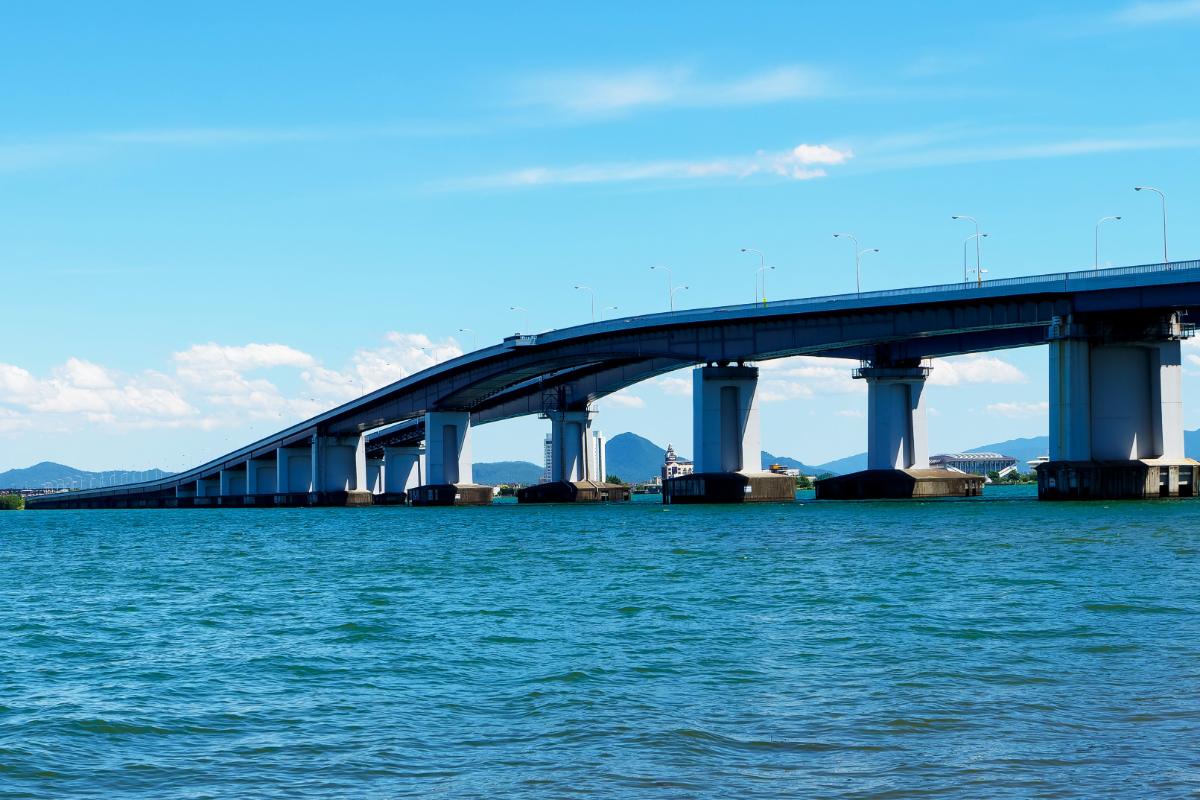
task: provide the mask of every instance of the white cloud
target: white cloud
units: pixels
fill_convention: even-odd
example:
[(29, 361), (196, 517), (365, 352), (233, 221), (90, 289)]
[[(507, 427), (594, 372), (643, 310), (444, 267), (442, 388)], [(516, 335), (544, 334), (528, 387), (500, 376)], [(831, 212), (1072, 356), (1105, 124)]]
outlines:
[(1166, 0), (1158, 2), (1138, 2), (1120, 9), (1113, 16), (1113, 20), (1119, 23), (1134, 25), (1150, 25), (1200, 19), (1200, 0)]
[(1049, 408), (1049, 402), (1044, 401), (1040, 402), (1000, 402), (987, 405), (985, 410), (989, 413), (1001, 416), (1020, 419), (1047, 416)]
[(603, 400), (615, 406), (627, 408), (643, 408), (647, 405), (642, 397), (632, 394), (628, 389), (624, 389), (604, 397)]
[(530, 78), (517, 85), (515, 102), (519, 105), (543, 107), (555, 112), (575, 117), (610, 117), (641, 109), (660, 107), (718, 107), (774, 103), (818, 97), (830, 93), (830, 82), (823, 72), (804, 65), (786, 65), (729, 80), (705, 80), (686, 67), (647, 68), (613, 72), (585, 72)]
[(38, 378), (23, 368), (0, 363), (0, 401), (42, 414), (73, 416), (95, 422), (114, 422), (119, 421), (152, 423), (192, 418), (198, 415), (198, 410), (184, 399), (170, 380), (152, 371), (131, 377), (117, 375), (96, 364), (71, 357), (63, 365), (54, 369), (47, 378)]
[(1145, 125), (1098, 132), (1081, 132), (1039, 129), (1025, 126), (985, 129), (939, 127), (923, 133), (910, 133), (857, 141), (858, 168), (865, 171), (949, 166), (967, 164), (1074, 157), (1161, 150), (1194, 149), (1200, 146), (1200, 138), (1195, 134), (1193, 125)]
[(27, 416), (13, 410), (4, 408), (0, 408), (0, 434), (13, 432), (31, 427), (31, 422)]
[(827, 174), (823, 167), (841, 165), (853, 158), (852, 150), (827, 144), (800, 144), (787, 151), (774, 152), (760, 151), (751, 156), (723, 157), (701, 160), (664, 160), (633, 162), (605, 162), (556, 167), (539, 166), (448, 181), (441, 184), (444, 188), (456, 190), (535, 187), (553, 185), (577, 185), (647, 181), (686, 181), (710, 179), (744, 179), (756, 176), (773, 176), (797, 180), (807, 180), (822, 177)]
[(994, 356), (986, 354), (971, 354), (932, 360), (933, 369), (928, 380), (929, 385), (948, 386), (985, 383), (998, 384), (1026, 383), (1028, 379), (1019, 369), (1010, 363)]
[[(759, 367), (763, 381), (770, 381), (774, 383), (773, 396), (809, 397), (814, 395), (847, 394), (866, 392), (866, 387), (863, 381), (852, 379), (852, 369), (858, 366), (857, 360), (811, 356), (797, 356), (760, 362)], [(792, 379), (797, 387), (784, 388), (785, 379)], [(801, 383), (806, 387), (803, 391), (798, 387)]]
[(666, 394), (677, 396), (691, 396), (693, 391), (693, 381), (689, 378), (669, 376), (657, 379), (654, 383)]

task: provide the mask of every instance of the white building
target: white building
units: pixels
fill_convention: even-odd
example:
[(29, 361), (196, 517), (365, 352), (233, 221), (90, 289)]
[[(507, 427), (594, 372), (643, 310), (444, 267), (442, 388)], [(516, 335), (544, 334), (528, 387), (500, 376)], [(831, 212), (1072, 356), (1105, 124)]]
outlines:
[(694, 464), (690, 461), (684, 459), (680, 459), (675, 452), (672, 445), (669, 443), (667, 448), (663, 466), (661, 472), (661, 477), (664, 481), (676, 477), (693, 474), (694, 468)]
[(544, 470), (539, 482), (542, 483), (549, 483), (552, 479), (553, 438), (551, 434), (546, 434), (544, 441)]
[(591, 463), (589, 467), (589, 475), (593, 481), (604, 482), (607, 477), (606, 450), (606, 441), (604, 435), (601, 431), (592, 431), (593, 445), (590, 453)]
[(929, 466), (934, 469), (947, 469), (953, 471), (987, 476), (989, 472), (999, 472), (1003, 476), (1015, 469), (1017, 462), (1015, 458), (997, 453), (985, 452), (975, 452), (973, 453), (956, 453), (935, 455), (929, 459)]

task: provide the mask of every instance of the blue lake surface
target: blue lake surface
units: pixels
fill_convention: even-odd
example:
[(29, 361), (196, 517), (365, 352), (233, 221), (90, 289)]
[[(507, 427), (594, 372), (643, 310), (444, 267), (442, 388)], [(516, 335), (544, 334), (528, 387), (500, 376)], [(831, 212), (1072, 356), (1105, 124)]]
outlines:
[(0, 798), (119, 797), (860, 798), (1193, 797), (1200, 785), (1200, 501), (1040, 504), (1017, 486), (974, 500), (668, 508), (645, 500), (622, 506), (13, 512), (0, 514)]

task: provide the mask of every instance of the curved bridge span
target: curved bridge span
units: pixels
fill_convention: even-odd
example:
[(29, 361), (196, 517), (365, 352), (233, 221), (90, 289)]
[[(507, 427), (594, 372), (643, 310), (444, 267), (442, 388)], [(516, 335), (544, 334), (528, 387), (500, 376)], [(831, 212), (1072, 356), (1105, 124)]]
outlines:
[[(728, 366), (798, 355), (859, 359), (865, 367), (863, 378), (897, 378), (886, 370), (911, 370), (928, 358), (1041, 344), (1061, 339), (1103, 341), (1179, 339), (1190, 310), (1200, 307), (1200, 260), (986, 281), (699, 309), (621, 318), (536, 334), (521, 335), (441, 363), (184, 472), (160, 480), (35, 498), (29, 506), (140, 504), (154, 498), (186, 496), (191, 485), (201, 497), (207, 481), (216, 481), (214, 497), (230, 493), (257, 494), (256, 461), (276, 458), (274, 494), (318, 493), (327, 490), (317, 465), (317, 441), (330, 441), (359, 463), (359, 475), (342, 482), (348, 491), (367, 491), (360, 464), (394, 448), (414, 447), (425, 438), (429, 415), (454, 414), (461, 438), (468, 427), (529, 414), (585, 412), (595, 400), (644, 380), (690, 365)], [(308, 486), (278, 460), (311, 445)], [(242, 486), (225, 485), (237, 479), (236, 470), (243, 470)], [(343, 463), (347, 454), (340, 451), (331, 461)], [(446, 476), (463, 478), (447, 465)]]

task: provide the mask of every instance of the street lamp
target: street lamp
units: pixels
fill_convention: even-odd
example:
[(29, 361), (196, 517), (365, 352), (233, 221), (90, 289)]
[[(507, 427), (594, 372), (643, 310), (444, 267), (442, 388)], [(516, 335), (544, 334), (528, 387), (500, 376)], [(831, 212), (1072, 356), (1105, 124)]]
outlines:
[(758, 269), (757, 274), (761, 275), (762, 297), (762, 305), (765, 307), (767, 303), (765, 288), (765, 270), (775, 270), (775, 266), (768, 266), (764, 265)]
[(468, 332), (472, 334), (472, 351), (477, 350), (477, 338), (476, 333), (473, 329), (469, 328), (459, 328), (458, 331), (461, 332)]
[[(762, 251), (754, 248), (741, 248), (741, 252), (746, 253), (754, 253), (758, 255), (760, 259), (760, 267), (756, 273), (756, 277), (753, 304), (757, 305), (759, 294), (759, 286), (758, 281), (765, 268), (765, 256)], [(765, 289), (763, 293), (765, 296)]]
[(1160, 196), (1162, 207), (1163, 248), (1164, 265), (1169, 268), (1169, 263), (1167, 241), (1167, 210), (1165, 194), (1160, 190), (1156, 188), (1147, 186), (1138, 186), (1133, 188), (1139, 192), (1144, 190), (1156, 193)]
[(593, 289), (589, 287), (581, 285), (576, 285), (573, 287), (577, 290), (587, 291), (589, 293), (591, 302), (591, 320), (594, 324), (596, 320), (595, 311), (595, 293)]
[[(510, 306), (509, 311), (522, 314), (523, 326), (528, 331), (528, 311), (526, 308), (519, 306)], [(518, 333), (526, 332), (524, 330)]]
[[(990, 234), (984, 233), (976, 233), (969, 236), (964, 240), (963, 253), (963, 266), (964, 284), (969, 283), (969, 276), (967, 264), (967, 246), (974, 239), (977, 243), (977, 253), (978, 251), (978, 239), (984, 238), (988, 238)], [(979, 268), (977, 265), (976, 269), (977, 273)]]
[[(967, 220), (974, 223), (976, 232), (976, 271), (981, 265), (981, 246), (980, 239), (985, 237), (980, 232), (980, 228), (978, 220), (972, 216), (966, 215), (953, 215), (952, 220)], [(968, 280), (964, 261), (964, 284)]]
[(605, 316), (605, 312), (609, 310), (618, 310), (618, 306), (612, 305), (614, 306), (609, 306), (602, 308), (601, 313), (601, 321), (604, 321)]
[(674, 295), (673, 280), (673, 275), (672, 271), (669, 267), (660, 265), (650, 266), (650, 270), (664, 270), (667, 274), (668, 291), (669, 301), (669, 310), (673, 311), (673, 299)]
[(861, 294), (861, 255), (872, 252), (876, 253), (880, 252), (878, 248), (864, 248), (860, 249), (858, 240), (853, 234), (847, 233), (835, 233), (833, 238), (840, 238), (845, 237), (852, 241), (855, 251), (856, 277), (856, 292)]
[(1123, 218), (1120, 216), (1105, 216), (1098, 220), (1095, 226), (1094, 243), (1094, 269), (1098, 270), (1100, 263), (1100, 229), (1103, 224), (1108, 221), (1119, 221)]
[(686, 290), (690, 289), (688, 285), (683, 285), (672, 288), (671, 296), (671, 307), (673, 311), (673, 307), (674, 295), (680, 291)]

